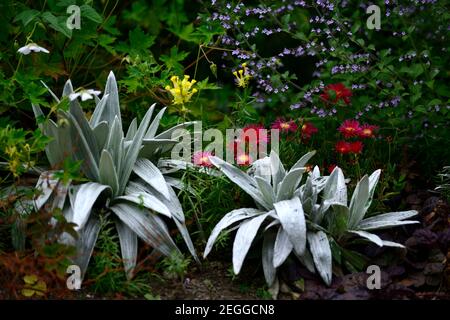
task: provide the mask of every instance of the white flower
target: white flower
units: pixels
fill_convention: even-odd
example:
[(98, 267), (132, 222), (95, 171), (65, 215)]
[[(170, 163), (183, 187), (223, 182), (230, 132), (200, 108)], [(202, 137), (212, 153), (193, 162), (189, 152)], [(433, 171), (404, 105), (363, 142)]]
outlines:
[(27, 55), (31, 52), (41, 52), (48, 53), (50, 52), (46, 49), (40, 46), (35, 43), (31, 43), (18, 49), (18, 52), (22, 54)]
[(92, 99), (94, 95), (97, 96), (102, 92), (100, 91), (99, 91), (91, 89), (83, 89), (79, 91), (69, 94), (69, 99), (72, 101), (76, 100), (77, 98), (81, 96), (81, 100), (84, 101), (89, 100), (87, 99)]

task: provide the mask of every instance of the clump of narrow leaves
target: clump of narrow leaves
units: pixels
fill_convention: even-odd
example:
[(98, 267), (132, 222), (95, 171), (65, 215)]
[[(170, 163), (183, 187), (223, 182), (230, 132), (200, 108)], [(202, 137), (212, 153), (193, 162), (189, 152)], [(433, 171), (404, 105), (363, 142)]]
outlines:
[(209, 254), (217, 237), (225, 229), (237, 229), (233, 247), (233, 267), (236, 274), (240, 272), (245, 258), (258, 232), (263, 239), (262, 250), (262, 263), (267, 284), (277, 293), (279, 285), (277, 275), (277, 268), (281, 266), (292, 253), (312, 272), (317, 272), (326, 284), (330, 286), (332, 279), (332, 267), (333, 255), (330, 245), (330, 240), (339, 241), (345, 237), (358, 236), (382, 246), (404, 247), (397, 243), (383, 240), (369, 231), (414, 223), (406, 219), (417, 214), (415, 210), (389, 213), (364, 218), (370, 206), (381, 171), (377, 170), (372, 175), (363, 177), (357, 185), (348, 204), (346, 181), (341, 169), (336, 167), (330, 176), (321, 176), (318, 166), (308, 174), (302, 185), (302, 179), (306, 170), (305, 165), (316, 151), (307, 153), (294, 164), (290, 170), (285, 169), (277, 154), (272, 151), (270, 156), (256, 161), (246, 173), (216, 157), (210, 157), (211, 162), (218, 168), (232, 181), (238, 185), (255, 200), (256, 208), (242, 208), (234, 210), (225, 215), (212, 231), (204, 252), (205, 257)]
[(114, 75), (110, 72), (103, 97), (96, 100), (96, 107), (91, 118), (87, 119), (78, 101), (66, 98), (74, 92), (70, 80), (65, 84), (62, 100), (58, 99), (54, 93), (50, 91), (58, 103), (65, 101), (69, 104), (68, 110), (57, 109), (56, 122), (48, 116), (43, 122), (44, 114), (38, 105), (33, 105), (33, 109), (42, 131), (53, 140), (46, 147), (47, 156), (52, 168), (60, 168), (66, 158), (81, 162), (81, 172), (87, 178), (87, 182), (76, 184), (69, 179), (62, 179), (59, 169), (46, 171), (42, 173), (36, 187), (40, 192), (33, 204), (35, 210), (62, 210), (67, 221), (74, 223), (78, 232), (78, 240), (65, 233), (61, 241), (74, 244), (78, 250), (74, 261), (81, 269), (84, 276), (100, 230), (100, 215), (104, 215), (114, 220), (120, 240), (121, 251), (127, 276), (132, 278), (137, 256), (138, 237), (166, 256), (180, 253), (170, 234), (163, 217), (171, 219), (175, 223), (192, 255), (198, 260), (185, 224), (185, 218), (180, 203), (172, 186), (179, 187), (180, 182), (173, 178), (164, 176), (158, 167), (158, 161), (161, 154), (169, 150), (178, 141), (171, 136), (175, 129), (190, 124), (187, 123), (179, 125), (157, 135), (157, 130), (165, 109), (161, 110), (152, 120), (155, 104), (150, 107), (140, 123), (134, 118), (125, 134), (123, 128), (117, 86)]

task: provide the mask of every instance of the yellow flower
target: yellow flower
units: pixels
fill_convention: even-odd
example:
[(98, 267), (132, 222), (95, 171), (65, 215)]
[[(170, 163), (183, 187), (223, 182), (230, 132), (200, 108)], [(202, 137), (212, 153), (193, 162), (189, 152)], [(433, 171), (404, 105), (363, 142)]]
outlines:
[(235, 80), (238, 87), (243, 87), (243, 88), (247, 87), (249, 82), (252, 77), (248, 74), (247, 64), (245, 63), (242, 64), (243, 69), (239, 69), (238, 71), (234, 71), (233, 74), (236, 78)]
[(8, 161), (8, 168), (11, 173), (13, 173), (14, 177), (18, 177), (19, 175), (18, 171), (21, 164), (19, 159), (17, 158), (13, 158)]
[(18, 152), (16, 146), (7, 146), (5, 149), (6, 154), (11, 158), (17, 154)]
[(195, 94), (198, 90), (191, 87), (197, 82), (194, 79), (190, 81), (189, 80), (190, 77), (188, 75), (184, 75), (184, 79), (180, 81), (179, 76), (173, 76), (169, 79), (173, 82), (173, 87), (167, 86), (166, 85), (165, 89), (170, 92), (173, 97), (172, 104), (179, 104), (183, 105), (188, 102), (189, 102), (193, 94)]

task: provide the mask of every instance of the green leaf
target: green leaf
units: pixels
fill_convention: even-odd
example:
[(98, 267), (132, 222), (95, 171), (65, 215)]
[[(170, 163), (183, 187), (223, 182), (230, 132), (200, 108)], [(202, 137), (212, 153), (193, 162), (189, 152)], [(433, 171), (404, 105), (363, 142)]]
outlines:
[(24, 26), (28, 25), (31, 22), (38, 16), (39, 16), (40, 12), (38, 10), (32, 9), (27, 10), (23, 11), (14, 18), (14, 22), (21, 21), (23, 25)]
[(339, 203), (330, 204), (334, 211), (325, 217), (328, 219), (329, 227), (329, 231), (332, 235), (336, 236), (340, 236), (347, 230), (347, 226), (349, 217), (349, 210), (347, 206)]
[(138, 52), (147, 52), (148, 49), (153, 45), (156, 38), (155, 36), (152, 36), (144, 33), (140, 28), (141, 27), (138, 27), (133, 30), (129, 32), (130, 50)]
[(42, 14), (42, 18), (49, 23), (49, 26), (59, 32), (65, 35), (66, 37), (71, 38), (72, 34), (72, 30), (67, 27), (66, 23), (66, 19), (63, 17), (58, 18), (55, 16), (50, 12), (47, 11)]
[(38, 279), (36, 275), (27, 275), (23, 277), (24, 282), (27, 284), (28, 284), (32, 285), (36, 283)]
[(180, 27), (176, 29), (174, 28), (168, 29), (176, 35), (181, 39), (186, 41), (198, 43), (196, 38), (192, 36), (194, 32), (194, 27), (192, 23), (191, 23), (181, 27)]
[(364, 267), (367, 263), (367, 258), (361, 254), (355, 251), (342, 248), (341, 249), (341, 256), (344, 262), (347, 262), (346, 265), (349, 263), (351, 268), (354, 269), (349, 271), (356, 272), (362, 271)]
[(199, 90), (215, 90), (220, 89), (222, 88), (214, 83), (208, 83), (209, 79), (208, 77), (196, 83), (196, 88)]
[(211, 63), (210, 65), (210, 69), (215, 78), (217, 78), (217, 65), (215, 63)]
[(28, 297), (32, 297), (36, 292), (35, 290), (31, 289), (22, 289), (21, 292), (23, 296)]
[(189, 52), (183, 52), (185, 51), (178, 52), (178, 48), (177, 46), (173, 46), (170, 51), (170, 55), (161, 55), (160, 60), (164, 62), (168, 70), (173, 70), (177, 73), (181, 73), (183, 69), (183, 66), (179, 63), (182, 61), (189, 55)]
[(80, 7), (81, 16), (84, 17), (85, 17), (90, 20), (99, 24), (103, 21), (103, 19), (100, 14), (97, 13), (95, 9), (90, 6), (86, 4)]

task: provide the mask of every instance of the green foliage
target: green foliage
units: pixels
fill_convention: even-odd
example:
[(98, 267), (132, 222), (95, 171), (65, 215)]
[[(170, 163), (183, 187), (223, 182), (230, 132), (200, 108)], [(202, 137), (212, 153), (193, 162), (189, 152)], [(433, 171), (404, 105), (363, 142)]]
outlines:
[(39, 280), (37, 276), (35, 275), (28, 275), (23, 278), (25, 284), (24, 287), (21, 292), (23, 296), (27, 297), (28, 298), (35, 296), (43, 296), (45, 295), (47, 291), (47, 287), (46, 283), (42, 280)]
[[(376, 1), (382, 12), (381, 31), (366, 29), (365, 3), (337, 2), (331, 10), (320, 1), (261, 1), (257, 2), (227, 1), (141, 0), (129, 1), (53, 0), (21, 1), (13, 0), (0, 2), (0, 163), (2, 192), (0, 210), (0, 251), (27, 250), (31, 244), (38, 253), (47, 257), (66, 256), (71, 249), (58, 245), (82, 243), (68, 237), (75, 221), (82, 239), (89, 239), (88, 249), (96, 248), (89, 277), (97, 280), (95, 292), (118, 292), (151, 299), (157, 298), (146, 285), (147, 278), (138, 272), (131, 281), (120, 272), (102, 276), (102, 268), (121, 269), (131, 278), (137, 254), (136, 223), (133, 234), (121, 226), (125, 219), (131, 225), (130, 216), (150, 218), (169, 245), (164, 250), (167, 255), (176, 247), (171, 237), (173, 222), (182, 233), (175, 237), (177, 245), (185, 245), (195, 255), (185, 224), (194, 235), (196, 248), (202, 248), (217, 223), (232, 209), (253, 207), (254, 191), (249, 195), (223, 177), (210, 176), (191, 168), (176, 174), (168, 188), (144, 184), (150, 170), (161, 171), (159, 183), (168, 177), (158, 160), (174, 145), (157, 134), (158, 127), (168, 130), (186, 120), (202, 120), (204, 128), (230, 129), (258, 123), (268, 128), (279, 117), (293, 120), (299, 127), (295, 132), (281, 133), (279, 162), (290, 168), (308, 150), (317, 150), (316, 161), (323, 169), (307, 176), (324, 177), (332, 172), (328, 165), (338, 165), (350, 180), (346, 187), (360, 191), (363, 174), (381, 167), (383, 175), (378, 188), (371, 196), (372, 210), (364, 219), (386, 210), (385, 201), (403, 194), (410, 177), (411, 164), (416, 164), (426, 188), (431, 188), (437, 171), (448, 165), (449, 149), (444, 147), (449, 139), (449, 75), (448, 6), (444, 0), (418, 4), (407, 1)], [(306, 228), (316, 233), (307, 237), (306, 253), (311, 244), (328, 241), (333, 261), (350, 271), (360, 271), (368, 261), (355, 248), (362, 242), (355, 233), (349, 234), (347, 212), (352, 205), (339, 206), (334, 203), (321, 210), (336, 213), (332, 218), (313, 220), (305, 209)], [(344, 119), (354, 119), (380, 127), (373, 139), (365, 139), (362, 154), (338, 154), (334, 145), (343, 136), (336, 130)], [(149, 121), (149, 105), (168, 106), (166, 116), (149, 126), (133, 149), (151, 162), (142, 164), (134, 157), (125, 157), (138, 128), (138, 120)], [(181, 106), (173, 104), (171, 76), (182, 78), (188, 74), (198, 91)], [(95, 99), (78, 104), (67, 96), (89, 88), (101, 88), (106, 79), (107, 109), (112, 112), (99, 117), (101, 102)], [(285, 198), (276, 199), (278, 184), (265, 188), (267, 199), (255, 199), (267, 212), (276, 211), (274, 204), (292, 197), (291, 189)], [(171, 273), (183, 278), (189, 261), (178, 254), (160, 264)], [(351, 103), (345, 103), (336, 91), (329, 91), (328, 99), (323, 97), (327, 85), (342, 83), (352, 92)], [(66, 25), (69, 5), (78, 5), (81, 12), (81, 28), (72, 30)], [(89, 211), (77, 209), (74, 219), (72, 205), (78, 194), (89, 201)], [(232, 232), (223, 232), (214, 240), (218, 249), (226, 251)], [(23, 55), (17, 50), (33, 42), (49, 51)], [(448, 197), (448, 169), (439, 174), (438, 190)], [(34, 174), (49, 166), (52, 170), (44, 172), (37, 185), (40, 192), (36, 198), (29, 186), (34, 183)], [(249, 68), (244, 87), (238, 87), (233, 72), (245, 68)], [(321, 254), (311, 258), (310, 265), (328, 262), (328, 251), (318, 247)], [(312, 122), (319, 131), (305, 140), (301, 127)], [(312, 192), (308, 201), (322, 206), (323, 194)], [(56, 219), (62, 227), (53, 233), (44, 225)], [(45, 244), (44, 238), (58, 235), (63, 239), (62, 243)], [(48, 213), (40, 218), (31, 212), (30, 206)], [(50, 100), (46, 84), (54, 89), (56, 99)], [(120, 81), (113, 81), (108, 70), (114, 70)], [(368, 240), (380, 243), (376, 237), (362, 233)], [(184, 186), (176, 196), (173, 184)], [(268, 231), (266, 245), (276, 236)], [(141, 164), (140, 174), (133, 172), (135, 164)], [(146, 232), (154, 231), (145, 219)], [(81, 86), (74, 89), (67, 78)], [(309, 163), (304, 163), (305, 171), (312, 169)]]
[(171, 278), (177, 278), (183, 281), (186, 274), (188, 270), (187, 270), (192, 261), (190, 257), (184, 257), (181, 253), (177, 252), (170, 256), (165, 258), (161, 261), (159, 265), (164, 271), (167, 276)]
[(438, 187), (436, 189), (444, 195), (449, 202), (450, 200), (450, 166), (447, 166), (443, 168), (441, 173), (439, 173), (438, 178), (438, 182), (437, 183)]
[[(39, 129), (32, 131), (26, 131), (22, 129), (16, 129), (9, 126), (4, 127), (6, 128), (0, 128), (0, 158), (7, 162), (1, 165), (6, 165), (6, 169), (16, 178), (25, 172), (30, 170), (35, 166), (37, 154), (43, 151), (49, 139), (43, 135)], [(3, 180), (7, 180), (6, 176)]]
[(106, 219), (102, 219), (101, 224), (101, 228), (95, 248), (95, 253), (88, 269), (87, 277), (92, 284), (88, 288), (98, 294), (105, 294), (109, 295), (116, 294), (124, 294), (131, 297), (142, 297), (151, 294), (151, 288), (148, 283), (153, 274), (146, 272), (138, 273), (133, 279), (128, 280), (124, 272), (120, 249), (120, 245), (119, 238), (115, 229), (114, 224)]

